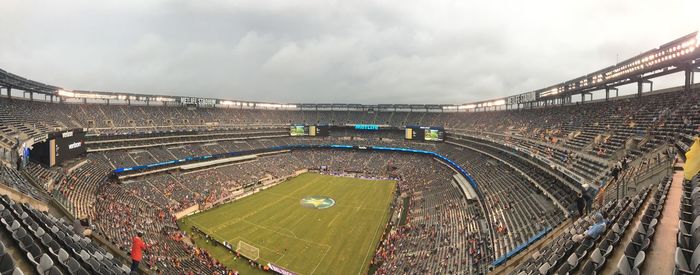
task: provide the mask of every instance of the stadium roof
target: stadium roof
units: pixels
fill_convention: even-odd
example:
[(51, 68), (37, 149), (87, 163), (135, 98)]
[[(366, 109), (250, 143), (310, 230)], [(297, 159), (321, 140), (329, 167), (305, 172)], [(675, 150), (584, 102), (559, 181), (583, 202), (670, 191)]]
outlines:
[(163, 102), (173, 102), (187, 105), (210, 106), (221, 105), (225, 106), (284, 109), (288, 108), (311, 109), (343, 109), (366, 110), (376, 109), (385, 110), (393, 109), (418, 110), (451, 110), (455, 111), (490, 108), (497, 108), (501, 106), (517, 106), (528, 103), (569, 97), (573, 95), (612, 88), (622, 85), (638, 82), (669, 74), (688, 70), (695, 71), (698, 67), (700, 59), (700, 53), (697, 49), (700, 45), (700, 39), (697, 31), (618, 63), (574, 79), (536, 90), (507, 97), (469, 103), (440, 105), (436, 104), (387, 104), (373, 105), (351, 104), (314, 104), (298, 103), (294, 104), (262, 102), (208, 98), (189, 97), (118, 92), (72, 90), (42, 83), (15, 75), (0, 69), (0, 87), (15, 89), (57, 97), (64, 99), (69, 98), (100, 100)]

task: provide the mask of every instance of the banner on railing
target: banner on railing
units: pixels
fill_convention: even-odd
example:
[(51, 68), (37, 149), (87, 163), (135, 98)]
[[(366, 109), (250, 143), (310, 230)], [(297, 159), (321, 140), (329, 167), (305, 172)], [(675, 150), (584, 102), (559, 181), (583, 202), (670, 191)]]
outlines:
[(295, 275), (297, 274), (286, 269), (275, 265), (271, 263), (268, 263), (268, 268), (273, 271), (279, 274), (286, 275)]

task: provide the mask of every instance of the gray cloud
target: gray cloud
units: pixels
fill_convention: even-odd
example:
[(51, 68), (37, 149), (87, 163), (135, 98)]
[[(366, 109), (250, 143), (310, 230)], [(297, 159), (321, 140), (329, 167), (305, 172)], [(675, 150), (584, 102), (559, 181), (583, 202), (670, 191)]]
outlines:
[(340, 1), (205, 1), (185, 0), (163, 1), (41, 1), (4, 0), (0, 20), (0, 68), (37, 80), (67, 88), (78, 89), (186, 95), (281, 102), (426, 103), (460, 103), (506, 96), (548, 86), (612, 64), (618, 56), (626, 58), (698, 29), (700, 22), (695, 15), (700, 5), (697, 0), (639, 1), (623, 0), (577, 1)]

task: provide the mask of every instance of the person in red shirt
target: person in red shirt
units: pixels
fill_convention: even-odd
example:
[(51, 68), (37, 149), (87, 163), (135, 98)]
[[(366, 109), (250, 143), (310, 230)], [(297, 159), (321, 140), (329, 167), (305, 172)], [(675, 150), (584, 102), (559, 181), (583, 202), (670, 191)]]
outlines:
[(143, 256), (143, 252), (146, 248), (146, 244), (145, 243), (142, 239), (143, 233), (139, 231), (132, 241), (131, 255), (132, 261), (131, 269), (131, 273), (137, 273), (138, 268), (139, 264), (141, 261)]

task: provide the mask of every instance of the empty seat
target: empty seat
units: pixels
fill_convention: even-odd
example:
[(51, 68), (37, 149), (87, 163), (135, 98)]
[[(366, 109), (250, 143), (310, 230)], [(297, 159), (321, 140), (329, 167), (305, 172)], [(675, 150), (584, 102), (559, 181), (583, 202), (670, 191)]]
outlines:
[[(9, 225), (6, 225), (7, 230), (11, 232), (13, 232), (17, 230), (21, 227), (21, 225), (17, 220), (13, 220)], [(4, 219), (3, 220), (4, 222)]]
[(639, 267), (644, 261), (645, 257), (645, 251), (639, 251), (639, 253), (634, 257), (623, 256), (618, 263), (618, 269), (616, 274), (625, 275), (636, 275), (640, 274)]
[[(606, 257), (602, 254), (600, 249), (596, 248), (591, 254), (589, 264), (591, 264), (594, 270), (597, 271), (604, 265), (606, 261)], [(612, 251), (613, 247), (609, 246), (606, 250)], [(605, 251), (609, 254), (610, 252)]]
[(540, 266), (538, 270), (540, 274), (544, 275), (548, 273), (551, 267), (549, 263), (547, 261)]
[(590, 275), (596, 275), (597, 272), (595, 268), (595, 264), (593, 262), (589, 261), (583, 266), (581, 270), (581, 274)]
[(70, 258), (70, 255), (62, 248), (60, 248), (57, 253), (57, 257), (60, 263), (66, 263), (64, 262)]
[(566, 262), (564, 262), (557, 272), (557, 274), (561, 274), (563, 275), (567, 274), (577, 266), (579, 262), (579, 257), (578, 259), (577, 255), (572, 253), (569, 257)]
[(658, 220), (654, 218), (655, 219), (651, 219), (646, 225), (643, 220), (639, 225), (637, 231), (637, 232), (646, 236), (649, 238), (652, 238), (655, 232), (655, 226), (657, 225), (658, 221)]
[(43, 253), (41, 251), (36, 245), (32, 245), (27, 247), (22, 247), (20, 244), (20, 248), (27, 252), (26, 253), (27, 258), (36, 266), (38, 265), (39, 260)]
[(52, 266), (47, 270), (39, 274), (46, 275), (63, 275), (63, 274), (58, 267), (54, 266)]
[(88, 273), (80, 264), (75, 258), (69, 258), (65, 260), (64, 260), (63, 264), (65, 268), (68, 272), (70, 274), (88, 274)]
[[(639, 251), (645, 251), (648, 247), (650, 245), (650, 241), (649, 237), (646, 236), (638, 231), (636, 232), (635, 232), (632, 238), (631, 243), (629, 243), (626, 249), (633, 249), (632, 253), (630, 254), (629, 255), (630, 256), (637, 255), (635, 254)], [(627, 251), (625, 254), (628, 255)]]
[(700, 264), (700, 245), (692, 251), (684, 249), (677, 247), (675, 254), (675, 267), (674, 274), (694, 274), (699, 271), (698, 267)]
[(44, 274), (54, 265), (53, 261), (49, 255), (48, 254), (44, 254), (40, 257), (39, 264), (36, 268), (38, 273), (40, 274)]
[(5, 253), (5, 254), (0, 255), (0, 274), (5, 275), (12, 274), (15, 268), (15, 264), (13, 260), (10, 255)]

